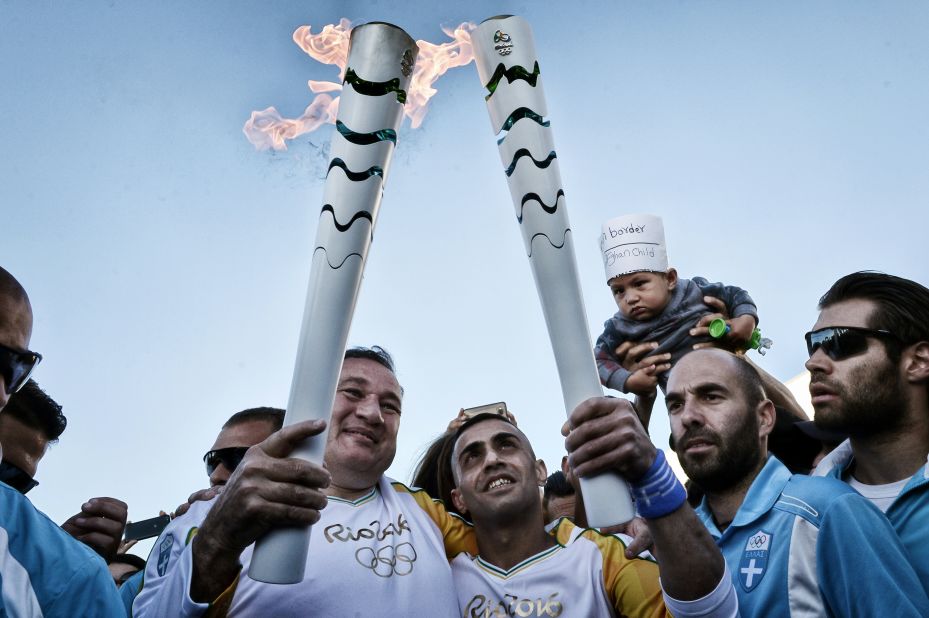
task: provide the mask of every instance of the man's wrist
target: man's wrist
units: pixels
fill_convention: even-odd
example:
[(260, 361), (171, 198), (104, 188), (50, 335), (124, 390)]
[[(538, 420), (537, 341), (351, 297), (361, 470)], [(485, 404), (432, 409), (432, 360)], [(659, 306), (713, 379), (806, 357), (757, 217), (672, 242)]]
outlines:
[(657, 449), (655, 459), (643, 477), (630, 484), (637, 511), (644, 519), (655, 519), (669, 514), (675, 511), (686, 502), (686, 491), (681, 483), (677, 479), (666, 460), (663, 451)]
[(191, 579), (190, 594), (191, 600), (200, 603), (210, 603), (220, 596), (225, 589), (234, 581), (241, 567), (239, 559), (241, 552), (231, 549), (220, 543), (211, 535), (198, 532), (192, 541), (192, 560), (193, 566)]

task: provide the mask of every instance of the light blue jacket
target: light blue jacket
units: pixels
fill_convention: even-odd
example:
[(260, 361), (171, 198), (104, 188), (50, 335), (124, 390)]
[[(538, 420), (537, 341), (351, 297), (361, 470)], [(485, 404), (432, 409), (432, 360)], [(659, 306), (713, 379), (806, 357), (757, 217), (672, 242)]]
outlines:
[[(929, 465), (924, 464), (909, 480), (902, 491), (885, 513), (895, 530), (909, 556), (910, 560), (925, 589), (929, 594)], [(816, 475), (842, 479), (845, 471), (851, 465), (853, 457), (850, 444), (847, 440), (822, 461), (815, 471)]]
[(733, 576), (742, 617), (835, 616), (851, 617), (902, 616), (929, 616), (929, 600), (906, 556), (904, 548), (887, 519), (873, 505), (844, 483), (831, 479), (794, 475), (772, 455), (752, 484), (732, 523), (722, 534), (715, 525), (705, 499), (696, 512), (718, 544)]
[(115, 585), (103, 560), (88, 547), (71, 537), (39, 511), (21, 493), (0, 482), (0, 603), (0, 616), (122, 617), (126, 616)]

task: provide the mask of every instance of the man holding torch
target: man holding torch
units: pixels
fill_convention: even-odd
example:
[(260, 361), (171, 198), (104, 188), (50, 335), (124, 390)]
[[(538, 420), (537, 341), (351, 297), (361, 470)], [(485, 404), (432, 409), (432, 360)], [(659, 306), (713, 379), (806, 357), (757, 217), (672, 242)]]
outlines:
[[(325, 467), (289, 455), (300, 442), (323, 431), (324, 421), (308, 421), (287, 426), (249, 450), (217, 499), (193, 504), (188, 513), (174, 520), (157, 541), (146, 569), (143, 588), (133, 607), (134, 616), (201, 615), (209, 610), (244, 615), (303, 616), (310, 607), (315, 615), (412, 616), (424, 612), (436, 616), (457, 616), (457, 606), (448, 560), (463, 551), (477, 552), (469, 525), (454, 517), (422, 491), (412, 490), (384, 476), (394, 457), (404, 394), (397, 380), (391, 357), (381, 347), (348, 349), (338, 383), (325, 452)], [(297, 584), (268, 585), (247, 576), (255, 541), (274, 527), (302, 526), (313, 524), (304, 579)]]

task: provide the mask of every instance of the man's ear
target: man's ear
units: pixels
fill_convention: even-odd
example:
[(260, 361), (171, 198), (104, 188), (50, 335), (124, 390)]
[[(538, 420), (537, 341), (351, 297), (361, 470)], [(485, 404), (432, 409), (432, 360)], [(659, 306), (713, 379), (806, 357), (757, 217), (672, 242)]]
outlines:
[(760, 403), (756, 409), (759, 425), (759, 432), (760, 436), (769, 436), (774, 427), (776, 419), (776, 411), (773, 403), (770, 400), (766, 399)]
[(905, 375), (908, 382), (913, 383), (924, 383), (929, 381), (929, 341), (922, 341), (910, 346), (909, 350), (905, 351), (902, 358)]
[(671, 267), (666, 272), (666, 277), (668, 284), (668, 289), (672, 290), (676, 287), (678, 280), (678, 274), (675, 268)]
[(536, 465), (537, 479), (539, 486), (544, 486), (545, 483), (548, 477), (547, 467), (543, 459), (536, 459)]
[(467, 513), (467, 508), (463, 499), (460, 491), (456, 488), (451, 490), (451, 496), (453, 504), (456, 510), (463, 514)]

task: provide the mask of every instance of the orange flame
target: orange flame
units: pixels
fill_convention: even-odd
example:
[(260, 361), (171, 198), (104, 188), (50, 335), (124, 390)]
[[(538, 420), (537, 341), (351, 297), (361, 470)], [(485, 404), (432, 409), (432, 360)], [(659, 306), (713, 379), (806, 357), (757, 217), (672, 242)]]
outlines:
[(426, 114), (428, 102), (438, 91), (431, 86), (450, 69), (467, 65), (474, 57), (469, 33), (477, 27), (473, 23), (463, 22), (454, 30), (444, 27), (443, 32), (454, 40), (450, 42), (437, 45), (423, 40), (417, 41), (419, 52), (415, 68), (411, 80), (404, 112), (411, 120), (411, 128), (419, 128)]
[[(283, 118), (274, 106), (258, 111), (253, 111), (242, 129), (245, 135), (258, 150), (286, 150), (286, 142), (316, 129), (323, 124), (335, 124), (340, 97), (332, 97), (329, 93), (341, 91), (348, 58), (351, 22), (343, 17), (337, 25), (327, 24), (319, 34), (311, 34), (311, 26), (301, 26), (293, 33), (293, 41), (306, 53), (321, 63), (337, 65), (340, 83), (324, 81), (308, 80), (308, 87), (316, 96), (300, 117), (293, 119)], [(438, 92), (432, 85), (450, 69), (466, 65), (474, 59), (469, 35), (476, 27), (474, 23), (464, 22), (454, 29), (443, 27), (443, 32), (453, 40), (439, 45), (422, 40), (418, 41), (419, 53), (407, 94), (404, 115), (410, 118), (412, 128), (419, 128), (428, 112), (428, 101)]]

